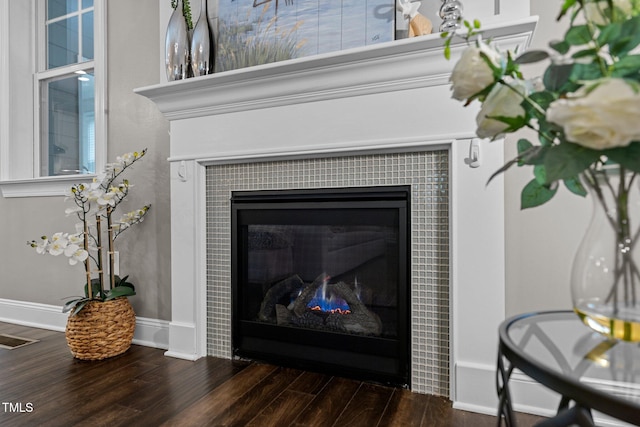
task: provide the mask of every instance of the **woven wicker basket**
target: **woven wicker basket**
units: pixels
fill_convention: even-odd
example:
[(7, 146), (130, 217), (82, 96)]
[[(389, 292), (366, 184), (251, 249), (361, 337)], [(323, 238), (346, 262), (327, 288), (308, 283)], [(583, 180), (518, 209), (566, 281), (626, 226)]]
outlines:
[(98, 360), (122, 354), (130, 348), (134, 333), (136, 320), (134, 310), (125, 296), (104, 302), (90, 301), (77, 315), (68, 317), (65, 335), (69, 347), (74, 357), (84, 360)]

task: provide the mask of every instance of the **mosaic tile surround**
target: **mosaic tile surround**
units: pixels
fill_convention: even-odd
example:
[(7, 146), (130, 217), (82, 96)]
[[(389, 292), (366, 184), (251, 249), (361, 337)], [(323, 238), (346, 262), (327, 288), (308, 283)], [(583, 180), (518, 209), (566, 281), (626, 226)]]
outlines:
[(411, 185), (411, 389), (415, 392), (449, 396), (450, 319), (449, 306), (449, 152), (444, 150), (409, 153), (379, 154), (235, 164), (215, 164), (206, 167), (207, 253), (207, 353), (212, 356), (231, 358), (231, 299), (230, 196), (232, 191), (402, 185)]

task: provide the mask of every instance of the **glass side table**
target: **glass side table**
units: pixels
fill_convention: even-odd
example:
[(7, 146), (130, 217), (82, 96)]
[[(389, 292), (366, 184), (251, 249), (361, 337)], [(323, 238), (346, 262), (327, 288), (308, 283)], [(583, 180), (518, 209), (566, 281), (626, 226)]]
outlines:
[(509, 382), (513, 370), (518, 369), (544, 386), (558, 393), (562, 396), (556, 416), (541, 422), (538, 426), (563, 426), (575, 424), (582, 426), (594, 426), (591, 409), (640, 426), (640, 344), (608, 339), (585, 326), (572, 311), (556, 311), (520, 315), (504, 321), (499, 328), (499, 346), (496, 383), (499, 400), (498, 425), (515, 426)]

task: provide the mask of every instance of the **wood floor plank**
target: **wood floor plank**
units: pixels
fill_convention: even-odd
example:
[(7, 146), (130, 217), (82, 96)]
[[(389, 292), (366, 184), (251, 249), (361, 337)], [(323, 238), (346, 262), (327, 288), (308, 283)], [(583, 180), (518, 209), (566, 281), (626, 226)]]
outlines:
[(279, 368), (257, 384), (229, 406), (224, 412), (209, 421), (207, 425), (218, 426), (233, 426), (244, 427), (266, 407), (267, 407), (293, 382), (303, 373), (299, 370), (287, 368)]
[(315, 395), (288, 389), (282, 393), (270, 404), (266, 407), (254, 418), (247, 424), (247, 427), (278, 427), (291, 425), (304, 409), (313, 399)]
[(291, 425), (299, 427), (319, 427), (332, 426), (349, 403), (361, 384), (360, 382), (348, 379), (337, 377), (333, 377), (326, 386), (310, 403), (295, 421)]
[(343, 426), (364, 427), (377, 426), (389, 402), (393, 393), (393, 389), (389, 387), (384, 387), (373, 384), (363, 383), (357, 391), (336, 422), (336, 425)]
[(241, 397), (277, 369), (273, 366), (260, 364), (255, 364), (246, 368), (236, 375), (199, 400), (166, 421), (162, 426), (189, 426), (198, 425), (200, 426), (209, 425), (210, 421), (227, 410)]
[(423, 394), (413, 393), (408, 390), (399, 388), (394, 390), (393, 396), (392, 396), (385, 412), (379, 423), (380, 426), (397, 427), (420, 427), (424, 416), (425, 411), (429, 403), (429, 396)]
[(316, 395), (324, 388), (331, 379), (331, 376), (324, 374), (306, 371), (292, 383), (288, 389), (293, 391), (297, 391), (301, 393)]
[[(236, 364), (228, 360), (212, 358), (204, 358), (194, 362), (172, 360), (181, 363), (164, 365), (139, 377), (140, 381), (144, 383), (139, 393), (123, 396), (120, 404), (152, 415), (148, 421), (159, 425), (176, 413), (185, 409), (231, 378), (247, 365)], [(176, 365), (180, 369), (173, 369)]]

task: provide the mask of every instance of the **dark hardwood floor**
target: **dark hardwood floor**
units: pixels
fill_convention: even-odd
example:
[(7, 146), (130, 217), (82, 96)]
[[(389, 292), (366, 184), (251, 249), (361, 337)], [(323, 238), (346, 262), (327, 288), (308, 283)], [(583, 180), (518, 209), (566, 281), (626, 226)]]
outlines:
[[(279, 426), (460, 426), (473, 427), (496, 426), (497, 418), (452, 409), (450, 402), (445, 398), (414, 393), (404, 390), (309, 372), (255, 363), (237, 362), (209, 357), (193, 362), (165, 357), (163, 351), (135, 345), (123, 355), (102, 361), (87, 362), (74, 359), (67, 348), (63, 333), (4, 323), (0, 323), (0, 333), (40, 340), (36, 343), (11, 350), (0, 349), (0, 426), (7, 426)], [(526, 426), (532, 425), (541, 418), (518, 414), (519, 425)]]

